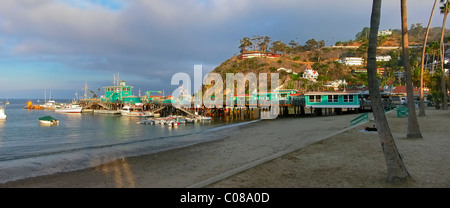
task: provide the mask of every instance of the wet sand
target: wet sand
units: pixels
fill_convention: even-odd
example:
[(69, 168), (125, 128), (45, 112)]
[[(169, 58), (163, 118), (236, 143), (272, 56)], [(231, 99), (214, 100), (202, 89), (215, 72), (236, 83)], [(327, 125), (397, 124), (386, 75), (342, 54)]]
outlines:
[[(165, 188), (201, 187), (222, 188), (228, 187), (237, 188), (256, 188), (275, 187), (279, 188), (330, 187), (399, 187), (385, 182), (386, 166), (377, 133), (371, 132), (360, 132), (366, 126), (372, 126), (373, 121), (350, 127), (350, 120), (358, 115), (349, 115), (296, 118), (283, 118), (272, 120), (265, 120), (242, 126), (235, 127), (212, 132), (217, 140), (144, 156), (124, 158), (92, 168), (81, 170), (31, 178), (0, 184), (0, 187), (61, 188)], [(423, 139), (406, 139), (407, 118), (397, 118), (395, 111), (388, 113), (388, 118), (397, 146), (405, 161), (407, 168), (414, 180), (400, 187), (450, 187), (450, 144), (448, 122), (450, 118), (450, 112), (428, 108), (426, 117), (418, 117)]]

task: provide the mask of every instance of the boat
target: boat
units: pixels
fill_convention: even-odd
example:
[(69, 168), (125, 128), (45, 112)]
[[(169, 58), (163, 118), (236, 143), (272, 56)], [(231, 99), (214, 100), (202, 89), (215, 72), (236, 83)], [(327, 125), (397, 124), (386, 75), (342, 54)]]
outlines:
[(50, 100), (46, 102), (42, 105), (41, 106), (40, 104), (41, 108), (49, 110), (57, 110), (55, 109), (60, 108), (62, 107), (61, 104), (57, 103), (56, 102), (55, 100), (51, 99)]
[(202, 121), (208, 121), (212, 120), (212, 117), (206, 116), (197, 116), (197, 120), (198, 119)]
[(40, 106), (42, 105), (33, 105), (32, 101), (30, 99), (25, 107), (24, 105), (25, 110), (26, 109), (33, 110), (33, 109), (35, 110), (39, 110), (44, 109)]
[(40, 117), (39, 120), (42, 125), (57, 125), (59, 124), (59, 120), (57, 120), (57, 119), (50, 116), (43, 116), (45, 117)]
[(123, 116), (140, 117), (152, 117), (153, 115), (154, 114), (148, 111), (144, 111), (142, 107), (142, 106), (135, 105), (131, 106), (129, 105), (125, 105), (120, 111), (121, 115)]
[(69, 104), (65, 106), (58, 108), (55, 109), (55, 112), (60, 113), (81, 113), (83, 108), (82, 106), (77, 103), (72, 103), (70, 104)]
[(5, 113), (5, 107), (2, 105), (0, 105), (0, 120), (3, 120), (7, 118), (7, 115)]

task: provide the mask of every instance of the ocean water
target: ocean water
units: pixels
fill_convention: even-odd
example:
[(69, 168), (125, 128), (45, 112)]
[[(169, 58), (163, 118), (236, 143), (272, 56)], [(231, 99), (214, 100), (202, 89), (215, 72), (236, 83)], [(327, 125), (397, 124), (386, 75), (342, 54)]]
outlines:
[[(201, 142), (213, 140), (213, 136), (203, 136), (212, 131), (253, 122), (258, 120), (234, 120), (214, 119), (210, 121), (195, 123), (190, 123), (172, 128), (167, 126), (136, 124), (142, 118), (128, 117), (117, 115), (87, 114), (71, 114), (57, 113), (51, 110), (28, 110), (24, 108), (28, 100), (18, 99), (9, 100), (11, 104), (6, 106), (5, 113), (9, 117), (5, 120), (0, 120), (0, 183), (36, 176), (76, 170), (94, 166), (120, 158), (148, 154)], [(58, 119), (61, 124), (54, 126), (42, 126), (37, 118), (48, 115)], [(67, 100), (55, 100), (59, 102), (70, 102)], [(31, 100), (36, 104), (37, 100)]]

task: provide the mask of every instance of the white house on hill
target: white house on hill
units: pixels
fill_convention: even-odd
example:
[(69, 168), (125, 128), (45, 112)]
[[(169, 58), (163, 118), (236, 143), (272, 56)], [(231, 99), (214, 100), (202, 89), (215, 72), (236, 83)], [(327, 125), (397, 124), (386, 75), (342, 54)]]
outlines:
[(302, 78), (310, 80), (314, 82), (316, 82), (319, 74), (317, 71), (313, 70), (311, 66), (309, 65), (308, 64), (304, 72), (303, 73)]

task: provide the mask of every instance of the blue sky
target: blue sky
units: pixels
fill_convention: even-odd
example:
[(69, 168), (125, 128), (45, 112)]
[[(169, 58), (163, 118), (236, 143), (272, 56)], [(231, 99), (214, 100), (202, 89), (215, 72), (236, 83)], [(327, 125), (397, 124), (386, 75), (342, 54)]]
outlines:
[[(3, 0), (0, 9), (0, 89), (0, 98), (44, 98), (44, 91), (52, 91), (53, 98), (73, 98), (76, 92), (81, 93), (87, 80), (88, 88), (95, 90), (113, 84), (113, 74), (120, 74), (120, 78), (135, 87), (135, 96), (138, 90), (163, 90), (168, 94), (178, 87), (170, 85), (172, 76), (178, 72), (193, 74), (194, 65), (201, 64), (205, 73), (209, 72), (221, 63), (239, 52), (239, 39), (256, 35), (271, 37), (272, 41), (280, 40), (287, 43), (294, 39), (301, 44), (312, 38), (325, 41), (328, 47), (336, 42), (354, 39), (356, 33), (369, 26), (372, 0), (342, 0), (336, 1), (310, 0), (146, 0)], [(408, 0), (408, 25), (419, 23), (426, 27), (433, 2), (432, 0)], [(382, 1), (382, 17), (380, 29), (399, 29), (401, 24), (400, 15), (400, 1)], [(433, 27), (442, 25), (442, 16), (436, 10), (432, 25)]]

